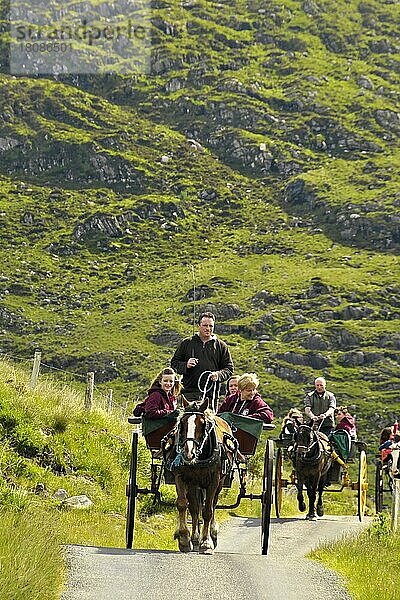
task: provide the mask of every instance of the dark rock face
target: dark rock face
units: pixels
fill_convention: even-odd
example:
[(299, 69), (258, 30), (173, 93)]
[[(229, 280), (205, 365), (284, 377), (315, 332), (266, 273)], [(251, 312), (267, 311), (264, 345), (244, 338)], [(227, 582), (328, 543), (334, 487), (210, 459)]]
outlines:
[(134, 208), (133, 210), (117, 215), (109, 215), (101, 213), (96, 213), (81, 223), (77, 223), (73, 232), (73, 237), (79, 241), (84, 241), (93, 237), (118, 238), (131, 233), (129, 229), (130, 224), (139, 222), (143, 220), (152, 220), (160, 222), (163, 228), (175, 231), (179, 229), (174, 219), (185, 217), (182, 209), (173, 202), (163, 204), (147, 203)]
[(4, 306), (0, 306), (0, 328), (8, 331), (22, 335), (27, 334), (32, 332), (34, 327), (33, 323), (29, 320), (11, 311)]
[(300, 178), (296, 178), (295, 180), (289, 183), (286, 187), (284, 191), (284, 203), (291, 205), (301, 205), (308, 204), (312, 209), (315, 198), (313, 190), (308, 186), (304, 180)]
[(381, 360), (384, 358), (384, 354), (377, 352), (364, 352), (360, 350), (356, 350), (343, 354), (337, 358), (337, 363), (347, 367), (354, 367), (372, 364)]
[(95, 235), (100, 235), (106, 237), (120, 237), (124, 235), (124, 227), (127, 223), (126, 218), (121, 216), (114, 216), (102, 214), (97, 214), (88, 218), (81, 224), (77, 224), (74, 229), (73, 234), (74, 238), (80, 241), (91, 237)]
[(342, 350), (354, 348), (359, 346), (361, 342), (360, 337), (350, 332), (342, 327), (329, 327), (327, 332), (330, 346), (335, 349), (339, 349)]
[(393, 333), (391, 334), (386, 334), (379, 337), (376, 343), (377, 347), (389, 348), (393, 348), (399, 350), (400, 350), (400, 334), (398, 333)]
[(370, 317), (374, 312), (370, 307), (350, 305), (337, 312), (338, 318), (345, 320), (357, 320)]
[(329, 344), (325, 340), (321, 334), (311, 334), (304, 342), (304, 347), (309, 349), (312, 350), (326, 350), (329, 348)]
[(322, 369), (329, 366), (330, 362), (328, 358), (319, 353), (309, 353), (305, 355), (295, 352), (290, 351), (282, 354), (271, 355), (273, 357), (288, 362), (295, 365), (309, 366), (315, 369)]
[(174, 331), (168, 330), (162, 330), (153, 335), (149, 337), (150, 341), (159, 346), (175, 347), (183, 337), (180, 334)]
[(305, 296), (307, 298), (315, 298), (330, 293), (330, 288), (318, 279), (314, 279), (311, 284), (308, 290), (306, 291)]
[(379, 124), (385, 129), (396, 132), (397, 134), (400, 133), (400, 117), (399, 113), (389, 110), (376, 110), (376, 119)]
[(280, 303), (280, 300), (278, 296), (272, 294), (266, 290), (262, 290), (253, 296), (251, 300), (252, 303), (255, 308), (264, 309), (270, 305), (276, 303)]
[[(343, 206), (335, 206), (322, 199), (318, 198), (316, 191), (311, 187), (309, 183), (298, 177), (285, 186), (283, 197), (283, 204), (290, 211), (297, 215), (311, 217), (312, 222), (320, 227), (325, 228), (328, 236), (341, 241), (355, 243), (380, 250), (398, 249), (400, 243), (400, 220), (396, 212), (389, 212), (383, 217), (378, 205), (369, 206), (354, 206), (350, 204)], [(391, 127), (395, 126), (397, 122), (394, 117), (390, 117)]]
[(288, 381), (292, 383), (300, 384), (304, 384), (308, 382), (309, 378), (298, 370), (290, 368), (285, 366), (279, 365), (271, 365), (267, 359), (265, 362), (267, 372), (272, 374), (280, 378)]
[(211, 297), (215, 290), (211, 287), (205, 284), (202, 284), (195, 287), (189, 290), (185, 295), (182, 300), (184, 302), (191, 302), (200, 300)]
[[(235, 304), (212, 303), (208, 303), (196, 307), (196, 314), (197, 316), (204, 312), (212, 312), (216, 317), (216, 328), (218, 328), (218, 321), (223, 321), (233, 319), (240, 317), (243, 313), (239, 306)], [(187, 306), (182, 309), (181, 314), (187, 316), (193, 314), (193, 306)]]

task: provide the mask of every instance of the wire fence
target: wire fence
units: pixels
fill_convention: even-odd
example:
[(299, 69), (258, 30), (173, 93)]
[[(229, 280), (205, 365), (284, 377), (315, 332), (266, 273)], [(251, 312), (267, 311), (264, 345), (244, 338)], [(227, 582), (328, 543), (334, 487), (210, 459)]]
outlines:
[(121, 419), (125, 421), (129, 404), (128, 400), (121, 404), (115, 401), (112, 388), (108, 389), (107, 394), (95, 384), (95, 372), (89, 372), (84, 375), (42, 362), (40, 351), (35, 351), (33, 358), (28, 358), (7, 353), (0, 352), (0, 357), (4, 360), (13, 361), (28, 367), (31, 372), (29, 386), (31, 390), (36, 388), (39, 378), (50, 378), (51, 381), (62, 381), (69, 384), (78, 384), (79, 390), (82, 390), (83, 400), (83, 407), (88, 411), (95, 407), (105, 410), (108, 414), (119, 414)]

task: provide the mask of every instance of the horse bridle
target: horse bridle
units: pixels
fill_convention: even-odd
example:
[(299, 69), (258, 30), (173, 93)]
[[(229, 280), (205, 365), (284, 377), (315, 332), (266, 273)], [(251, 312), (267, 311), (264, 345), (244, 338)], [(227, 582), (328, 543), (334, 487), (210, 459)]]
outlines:
[[(312, 432), (314, 440), (312, 443), (307, 446), (301, 445), (297, 443), (297, 439), (296, 438), (295, 443), (296, 453), (299, 448), (301, 450), (302, 458), (303, 460), (307, 460), (304, 456), (305, 455), (309, 453), (313, 447), (313, 446), (318, 444), (318, 437), (314, 429), (306, 424), (303, 424), (298, 427), (306, 428), (310, 430), (310, 432)], [(314, 455), (313, 458), (308, 460), (314, 460), (315, 459)], [(298, 433), (298, 429), (296, 435), (297, 438)]]
[[(189, 415), (200, 415), (204, 418), (205, 422), (205, 431), (201, 440), (198, 440), (192, 437), (186, 437), (181, 442), (180, 437), (180, 428), (181, 422), (178, 423), (178, 429), (176, 439), (176, 453), (182, 455), (184, 461), (191, 464), (197, 461), (203, 450), (205, 445), (210, 437), (211, 434), (215, 427), (215, 421), (207, 420), (203, 412), (193, 411), (194, 412), (183, 413)], [(188, 461), (184, 458), (184, 454), (183, 452), (185, 445), (188, 441), (192, 441), (195, 445), (196, 449), (194, 453), (194, 458), (192, 461)]]

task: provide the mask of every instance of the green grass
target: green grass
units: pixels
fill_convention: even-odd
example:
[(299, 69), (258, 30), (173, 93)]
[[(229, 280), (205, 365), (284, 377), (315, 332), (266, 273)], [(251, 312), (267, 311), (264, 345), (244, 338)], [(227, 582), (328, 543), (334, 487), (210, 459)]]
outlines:
[(310, 554), (310, 558), (320, 561), (326, 566), (336, 571), (344, 577), (350, 593), (353, 600), (380, 600), (397, 598), (398, 592), (398, 557), (400, 549), (400, 540), (398, 534), (390, 532), (388, 516), (380, 515), (375, 521), (371, 528), (363, 532), (358, 537), (346, 536), (340, 542), (327, 544), (315, 550)]
[[(289, 351), (308, 356), (310, 335), (320, 334), (329, 347), (321, 352), (330, 362), (324, 373), (339, 402), (354, 405), (360, 434), (373, 456), (380, 430), (398, 411), (398, 233), (399, 153), (396, 144), (396, 122), (380, 125), (378, 111), (397, 113), (397, 30), (399, 6), (395, 3), (325, 0), (314, 4), (290, 0), (283, 5), (237, 0), (219, 5), (201, 0), (189, 6), (174, 1), (152, 8), (155, 17), (176, 27), (176, 37), (152, 24), (154, 60), (162, 59), (165, 68), (150, 77), (115, 75), (52, 80), (0, 74), (1, 150), (0, 189), (2, 338), (1, 352), (31, 359), (34, 348), (41, 348), (44, 362), (85, 377), (89, 362), (96, 373), (96, 392), (113, 388), (115, 403), (129, 407), (143, 396), (152, 378), (169, 360), (175, 348), (153, 344), (152, 334), (168, 329), (183, 336), (191, 334), (193, 305), (183, 299), (193, 285), (192, 266), (197, 283), (212, 286), (211, 303), (237, 303), (242, 312), (239, 319), (218, 319), (216, 331), (230, 343), (237, 373), (254, 369), (260, 377), (262, 394), (280, 419), (291, 406), (301, 406), (304, 393), (317, 373), (311, 366), (293, 365), (277, 356)], [(82, 415), (82, 391), (78, 384), (74, 394), (44, 388), (43, 372), (37, 393), (29, 392), (26, 379), (8, 374), (0, 378), (1, 499), (21, 506), (30, 503), (36, 483), (43, 482), (49, 494), (42, 500), (52, 512), (51, 493), (60, 486), (72, 493), (90, 492), (96, 505), (85, 514), (60, 513), (65, 539), (90, 541), (123, 545), (124, 486), (129, 452), (129, 430), (115, 418), (110, 420), (98, 402), (92, 416)], [(98, 231), (78, 241), (75, 229), (96, 215), (119, 218), (152, 206), (154, 217), (125, 222), (117, 238)], [(381, 360), (354, 368), (341, 364), (345, 351), (338, 339), (347, 332), (358, 336), (353, 349), (382, 353)], [(146, 544), (146, 531), (162, 531), (162, 523), (143, 500), (138, 536)], [(314, 198), (298, 206), (285, 202), (287, 185), (302, 179)], [(349, 305), (373, 309), (369, 318), (342, 320), (339, 312)], [(328, 294), (307, 297), (315, 277), (330, 288)], [(342, 235), (355, 212), (361, 215), (359, 233)], [(261, 308), (252, 298), (263, 289), (277, 297)], [(100, 370), (114, 364), (116, 377), (99, 385)], [(174, 203), (184, 214), (164, 216), (167, 202)], [(194, 136), (205, 149), (198, 153), (185, 140)], [(363, 141), (375, 143), (382, 151), (356, 148)], [(375, 49), (383, 39), (393, 48), (386, 53)], [(261, 142), (272, 165), (262, 167)], [(263, 340), (259, 321), (270, 313)], [(0, 64), (7, 64), (4, 42), (0, 46)], [(361, 88), (360, 75), (369, 78), (371, 89)], [(215, 190), (214, 200), (203, 200), (203, 191)], [(341, 145), (343, 140), (358, 143), (349, 151)]]
[[(43, 377), (34, 391), (28, 388), (29, 373), (7, 361), (0, 361), (0, 434), (2, 442), (0, 456), (0, 580), (5, 600), (57, 600), (65, 583), (65, 569), (61, 545), (76, 544), (125, 548), (125, 520), (126, 508), (125, 485), (128, 479), (129, 453), (129, 428), (115, 417), (95, 408), (90, 414), (82, 411), (83, 393)], [(174, 487), (162, 485), (161, 490), (163, 504), (154, 506), (152, 496), (139, 496), (135, 524), (134, 547), (176, 551), (177, 545), (173, 537), (177, 515)], [(383, 537), (384, 521), (356, 541), (329, 547), (329, 551), (318, 550), (313, 557), (340, 571), (349, 581), (350, 590), (357, 589), (351, 578), (354, 568), (340, 569), (340, 558), (332, 563), (332, 556), (341, 557), (352, 565), (358, 561), (360, 552), (368, 554), (368, 560), (363, 556), (363, 569), (370, 569), (383, 551), (390, 553), (396, 550), (396, 541)], [(356, 492), (346, 490), (340, 494), (325, 494), (326, 514), (356, 514)], [(260, 494), (265, 441), (271, 434), (264, 434), (249, 464), (248, 492)], [(70, 510), (51, 497), (61, 487), (66, 489), (69, 495), (87, 494), (94, 503), (88, 510)], [(260, 518), (261, 506), (259, 501), (244, 500), (237, 509), (217, 511), (217, 519), (220, 523), (233, 515)], [(149, 486), (150, 455), (142, 438), (138, 450), (138, 486)], [(299, 516), (293, 488), (284, 490), (282, 517)], [(236, 499), (237, 487), (235, 482), (231, 489), (224, 489), (220, 498), (220, 503), (232, 503)], [(356, 478), (357, 465), (353, 465), (352, 479)], [(36, 488), (40, 482), (45, 490), (38, 493)], [(354, 599), (380, 596), (354, 596)]]
[(27, 510), (17, 511), (3, 508), (0, 511), (0, 578), (1, 596), (3, 600), (57, 600), (60, 596), (64, 584), (65, 568), (61, 543), (62, 539), (55, 516), (40, 510)]

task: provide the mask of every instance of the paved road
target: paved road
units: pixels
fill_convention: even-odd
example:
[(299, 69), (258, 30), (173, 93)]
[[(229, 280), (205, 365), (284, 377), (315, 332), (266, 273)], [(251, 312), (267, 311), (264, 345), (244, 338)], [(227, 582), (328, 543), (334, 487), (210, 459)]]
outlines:
[(304, 558), (305, 554), (324, 541), (336, 539), (345, 533), (356, 532), (369, 521), (360, 524), (356, 517), (333, 517), (328, 516), (315, 522), (307, 521), (303, 518), (272, 520), (269, 556), (260, 556), (260, 524), (259, 519), (233, 518), (221, 528), (218, 551), (212, 556), (204, 556), (197, 553), (183, 554), (176, 552), (140, 550), (130, 551), (122, 549), (71, 546), (67, 548), (69, 568), (68, 587), (61, 600), (166, 600), (171, 597), (180, 600), (219, 600), (225, 598), (232, 600), (320, 600), (350, 600), (343, 584), (335, 573), (325, 569), (317, 563)]

